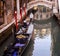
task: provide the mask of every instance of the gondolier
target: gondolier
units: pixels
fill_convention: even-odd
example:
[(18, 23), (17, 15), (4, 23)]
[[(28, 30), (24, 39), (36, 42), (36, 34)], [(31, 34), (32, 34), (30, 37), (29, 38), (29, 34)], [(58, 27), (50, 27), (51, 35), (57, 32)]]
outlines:
[(33, 21), (33, 13), (31, 11), (29, 18), (30, 16), (30, 22)]

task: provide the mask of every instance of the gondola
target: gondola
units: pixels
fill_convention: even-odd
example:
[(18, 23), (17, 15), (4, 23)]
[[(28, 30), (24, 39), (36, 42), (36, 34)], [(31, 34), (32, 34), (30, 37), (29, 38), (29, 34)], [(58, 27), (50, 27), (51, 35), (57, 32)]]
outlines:
[(34, 24), (30, 23), (26, 32), (27, 33), (18, 33), (16, 34), (16, 38), (15, 42), (7, 47), (4, 51), (4, 52), (3, 56), (21, 56), (24, 51), (29, 43), (31, 38), (33, 34), (33, 29), (34, 31), (33, 25)]

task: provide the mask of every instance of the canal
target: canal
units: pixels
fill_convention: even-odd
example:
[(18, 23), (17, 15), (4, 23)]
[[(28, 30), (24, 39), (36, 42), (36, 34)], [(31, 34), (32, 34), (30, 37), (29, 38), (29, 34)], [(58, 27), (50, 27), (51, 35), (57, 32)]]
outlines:
[(24, 52), (22, 56), (60, 56), (60, 29), (59, 24), (58, 24), (56, 19), (53, 17), (47, 20), (35, 21), (34, 21), (33, 25), (34, 23), (34, 35), (29, 44)]
[[(33, 37), (32, 37), (30, 42), (25, 50), (22, 55), (23, 56), (60, 56), (60, 24), (59, 26), (57, 19), (56, 21), (55, 17), (56, 16), (52, 17), (49, 19), (42, 20), (38, 21), (40, 20), (35, 20), (33, 21), (34, 27), (34, 33)], [(14, 38), (13, 34), (9, 37), (11, 38), (6, 39), (8, 40), (4, 42), (0, 47), (0, 56), (2, 56), (3, 53), (6, 46), (10, 45), (9, 44), (14, 42)]]

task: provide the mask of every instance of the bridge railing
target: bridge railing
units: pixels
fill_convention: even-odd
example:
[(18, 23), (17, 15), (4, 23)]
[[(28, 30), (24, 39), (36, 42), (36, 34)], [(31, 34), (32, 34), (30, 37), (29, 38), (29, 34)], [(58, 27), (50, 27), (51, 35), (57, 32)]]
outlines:
[(47, 7), (52, 8), (53, 3), (50, 1), (45, 1), (41, 0), (39, 1), (32, 1), (27, 4), (27, 8), (28, 10), (35, 6), (39, 5), (43, 5)]

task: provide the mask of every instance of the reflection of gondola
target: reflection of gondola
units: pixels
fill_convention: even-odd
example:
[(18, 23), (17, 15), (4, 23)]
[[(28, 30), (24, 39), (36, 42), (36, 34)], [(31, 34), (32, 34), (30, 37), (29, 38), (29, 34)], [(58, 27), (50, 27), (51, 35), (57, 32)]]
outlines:
[(28, 29), (26, 33), (17, 34), (16, 36), (16, 40), (14, 44), (13, 42), (13, 44), (8, 46), (6, 50), (4, 52), (3, 56), (21, 56), (23, 52), (27, 46), (32, 36), (33, 32), (33, 24), (30, 24), (28, 27)]

